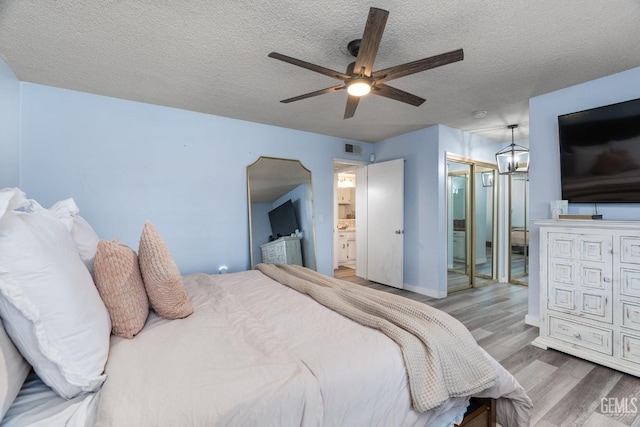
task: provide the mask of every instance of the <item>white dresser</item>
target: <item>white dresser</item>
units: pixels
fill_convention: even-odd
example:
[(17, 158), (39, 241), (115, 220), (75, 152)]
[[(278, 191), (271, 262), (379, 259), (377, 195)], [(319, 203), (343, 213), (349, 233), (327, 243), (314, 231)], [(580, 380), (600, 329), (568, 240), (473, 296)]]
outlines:
[(532, 344), (543, 349), (552, 348), (640, 377), (640, 222), (589, 220), (549, 220), (535, 222), (540, 228), (540, 335)]
[(302, 265), (302, 261), (300, 237), (282, 237), (276, 240), (260, 245), (262, 254), (262, 263), (277, 263)]

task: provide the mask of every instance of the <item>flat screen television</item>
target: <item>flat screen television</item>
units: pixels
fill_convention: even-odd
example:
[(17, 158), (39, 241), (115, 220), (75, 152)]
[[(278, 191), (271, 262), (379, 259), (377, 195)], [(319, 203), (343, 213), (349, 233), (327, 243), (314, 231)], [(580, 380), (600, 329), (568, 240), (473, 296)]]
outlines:
[(577, 203), (611, 203), (640, 202), (640, 99), (629, 101), (559, 116), (558, 121), (560, 152), (562, 199)]
[(294, 206), (291, 199), (288, 200), (272, 210), (268, 213), (272, 231), (272, 235), (274, 239), (284, 236), (288, 236), (295, 232), (299, 227), (295, 212)]

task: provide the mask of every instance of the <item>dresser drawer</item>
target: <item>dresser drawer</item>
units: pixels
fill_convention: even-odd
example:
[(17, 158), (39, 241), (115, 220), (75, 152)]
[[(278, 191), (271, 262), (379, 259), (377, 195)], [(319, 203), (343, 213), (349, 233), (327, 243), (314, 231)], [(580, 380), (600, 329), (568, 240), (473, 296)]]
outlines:
[(612, 343), (613, 331), (607, 329), (599, 328), (557, 317), (552, 316), (548, 316), (548, 335), (553, 338), (582, 347), (600, 352), (605, 354), (612, 355)]
[(622, 322), (623, 326), (640, 331), (640, 306), (624, 302), (622, 303), (623, 311), (623, 317)]
[(277, 247), (262, 248), (262, 255), (264, 263), (286, 263), (286, 257), (282, 247), (280, 246), (275, 246)]
[(620, 268), (620, 289), (621, 295), (631, 297), (640, 298), (640, 270), (633, 269), (629, 268)]
[(640, 338), (622, 333), (621, 336), (621, 344), (622, 346), (621, 357), (626, 360), (636, 363), (640, 364)]
[(640, 238), (627, 236), (622, 236), (620, 239), (620, 261), (624, 263), (640, 264)]

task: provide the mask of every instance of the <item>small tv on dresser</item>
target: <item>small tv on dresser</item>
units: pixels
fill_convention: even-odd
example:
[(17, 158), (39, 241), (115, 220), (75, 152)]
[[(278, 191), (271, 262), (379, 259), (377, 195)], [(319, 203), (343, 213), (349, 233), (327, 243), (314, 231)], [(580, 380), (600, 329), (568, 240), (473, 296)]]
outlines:
[(268, 214), (272, 231), (272, 235), (274, 239), (285, 236), (289, 236), (294, 233), (299, 227), (293, 203), (291, 199), (288, 200), (272, 210)]
[(562, 199), (575, 203), (609, 203), (640, 202), (640, 99), (628, 101), (559, 116), (558, 121), (561, 169)]

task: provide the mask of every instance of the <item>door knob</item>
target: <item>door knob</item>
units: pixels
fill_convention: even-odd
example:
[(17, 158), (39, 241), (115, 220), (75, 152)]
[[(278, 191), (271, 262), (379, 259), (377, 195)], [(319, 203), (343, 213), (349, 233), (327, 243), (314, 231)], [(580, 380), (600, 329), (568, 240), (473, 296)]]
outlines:
[(396, 229), (395, 234), (403, 234), (403, 230), (397, 230)]

